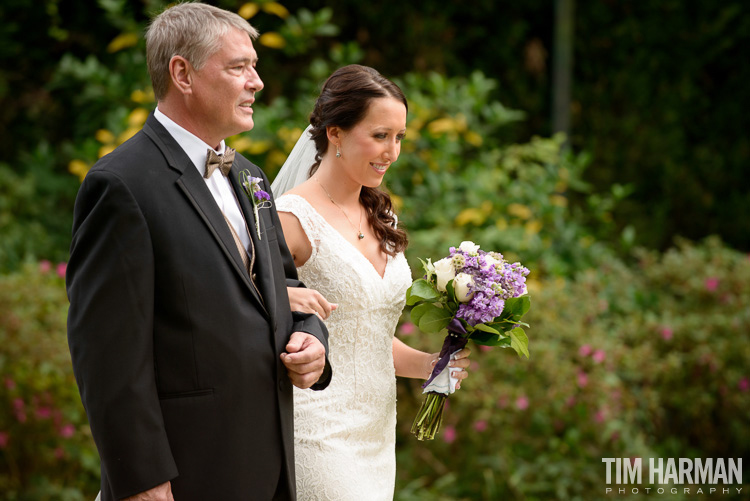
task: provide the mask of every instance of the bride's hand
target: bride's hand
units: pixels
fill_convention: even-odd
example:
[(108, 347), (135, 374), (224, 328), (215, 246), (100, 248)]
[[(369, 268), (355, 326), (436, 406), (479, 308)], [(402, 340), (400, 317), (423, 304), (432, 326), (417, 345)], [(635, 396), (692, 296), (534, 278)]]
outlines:
[[(471, 353), (470, 349), (465, 347), (455, 354), (455, 355), (448, 365), (451, 368), (461, 369), (460, 370), (452, 371), (452, 376), (457, 379), (456, 389), (460, 388), (462, 380), (468, 377), (468, 369), (470, 365), (469, 357)], [(430, 364), (430, 370), (431, 372), (439, 358), (439, 353), (432, 354), (432, 360)]]
[(302, 287), (287, 287), (290, 305), (292, 311), (297, 311), (305, 313), (313, 313), (318, 315), (322, 320), (326, 320), (337, 307), (337, 304), (328, 302), (324, 296), (316, 290)]

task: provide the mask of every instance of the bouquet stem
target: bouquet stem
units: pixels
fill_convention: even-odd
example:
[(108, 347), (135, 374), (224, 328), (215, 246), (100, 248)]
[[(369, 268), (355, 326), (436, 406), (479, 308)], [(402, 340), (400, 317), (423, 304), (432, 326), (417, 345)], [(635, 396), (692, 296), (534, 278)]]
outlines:
[(447, 395), (430, 392), (425, 397), (412, 425), (411, 432), (419, 441), (432, 440), (439, 429), (442, 422), (442, 415)]

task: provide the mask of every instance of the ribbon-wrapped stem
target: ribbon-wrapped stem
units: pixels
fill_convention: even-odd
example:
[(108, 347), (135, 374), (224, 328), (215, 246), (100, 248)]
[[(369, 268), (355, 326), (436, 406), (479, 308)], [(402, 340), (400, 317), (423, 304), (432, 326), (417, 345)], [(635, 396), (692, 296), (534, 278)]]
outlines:
[[(432, 390), (425, 390), (425, 398), (415, 418), (411, 431), (419, 440), (433, 440), (442, 423), (442, 414), (447, 397), (452, 391), (450, 385), (445, 393)], [(467, 333), (460, 321), (454, 318), (448, 326), (448, 334), (445, 339), (436, 364), (428, 380), (423, 384), (423, 388), (427, 389), (440, 374), (447, 368), (453, 354), (464, 348), (468, 341)]]

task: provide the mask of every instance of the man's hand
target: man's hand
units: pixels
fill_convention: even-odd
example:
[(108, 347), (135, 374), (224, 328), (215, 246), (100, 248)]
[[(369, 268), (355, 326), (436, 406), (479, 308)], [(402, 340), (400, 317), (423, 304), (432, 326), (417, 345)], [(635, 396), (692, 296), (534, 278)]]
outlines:
[(336, 309), (338, 305), (334, 303), (329, 303), (323, 295), (316, 290), (302, 287), (287, 287), (291, 310), (300, 312), (317, 314), (322, 320), (326, 320), (332, 311)]
[(174, 501), (171, 489), (171, 483), (168, 481), (164, 483), (148, 490), (127, 498), (123, 501)]
[(280, 355), (282, 361), (287, 368), (288, 375), (293, 385), (303, 389), (309, 388), (319, 380), (325, 368), (325, 348), (317, 338), (310, 334), (302, 332), (294, 332), (291, 336), (286, 348), (287, 352)]

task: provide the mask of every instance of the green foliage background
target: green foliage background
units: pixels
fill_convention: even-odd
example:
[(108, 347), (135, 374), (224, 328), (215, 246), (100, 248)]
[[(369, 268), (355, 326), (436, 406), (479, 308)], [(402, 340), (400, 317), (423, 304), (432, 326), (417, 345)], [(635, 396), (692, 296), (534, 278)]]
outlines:
[[(256, 128), (228, 141), (273, 177), (302, 131), (320, 84), (336, 67), (354, 62), (372, 65), (399, 83), (409, 99), (408, 137), (386, 180), (411, 241), (407, 256), (415, 271), (420, 257), (442, 258), (448, 247), (468, 238), (532, 268), (529, 284), (533, 305), (529, 314), (531, 361), (519, 360), (509, 351), (474, 349), (471, 379), (449, 400), (444, 431), (435, 442), (417, 443), (408, 432), (421, 397), (417, 381), (399, 381), (398, 499), (596, 499), (604, 489), (602, 457), (747, 457), (749, 452), (748, 287), (750, 280), (747, 165), (750, 147), (746, 138), (749, 70), (742, 50), (750, 33), (750, 10), (742, 1), (580, 2), (576, 4), (571, 137), (551, 134), (550, 113), (553, 2), (444, 1), (363, 3), (347, 0), (221, 1), (214, 3), (245, 15), (266, 35), (256, 43), (265, 88), (256, 104)], [(65, 339), (66, 300), (63, 280), (75, 194), (88, 167), (138, 130), (154, 105), (144, 61), (143, 27), (161, 1), (7, 0), (0, 5), (0, 321), (0, 489), (8, 499), (92, 499), (98, 484), (98, 461), (72, 375)], [(406, 320), (397, 333), (410, 344), (434, 352), (442, 340), (416, 332)]]

